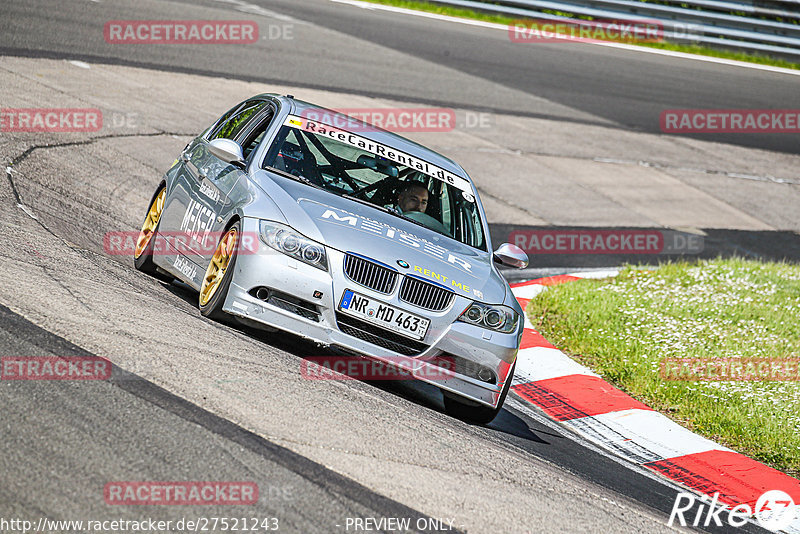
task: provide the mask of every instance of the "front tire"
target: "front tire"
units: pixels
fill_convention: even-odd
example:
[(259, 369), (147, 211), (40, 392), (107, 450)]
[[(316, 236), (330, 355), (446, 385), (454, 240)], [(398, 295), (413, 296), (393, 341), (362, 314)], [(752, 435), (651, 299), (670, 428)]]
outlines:
[(491, 408), (483, 405), (469, 404), (461, 400), (456, 396), (448, 392), (442, 391), (445, 411), (450, 416), (472, 424), (477, 424), (482, 425), (489, 424), (501, 411), (512, 382), (516, 363), (515, 361), (507, 377), (496, 408)]
[(220, 240), (208, 266), (203, 279), (199, 296), (199, 306), (201, 315), (218, 321), (227, 319), (227, 314), (222, 310), (232, 278), (239, 249), (241, 230), (241, 223), (236, 220), (226, 231)]
[(143, 223), (142, 228), (137, 239), (136, 247), (134, 253), (134, 265), (136, 269), (140, 271), (165, 281), (170, 282), (172, 278), (164, 274), (158, 268), (153, 261), (153, 257), (155, 249), (155, 244), (158, 238), (158, 231), (166, 197), (166, 187), (163, 183), (154, 195)]

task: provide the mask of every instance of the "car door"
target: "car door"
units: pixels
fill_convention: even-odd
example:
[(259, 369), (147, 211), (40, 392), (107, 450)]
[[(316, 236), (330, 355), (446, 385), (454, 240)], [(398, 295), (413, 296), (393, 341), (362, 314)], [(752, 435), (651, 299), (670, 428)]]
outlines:
[(226, 219), (224, 215), (230, 207), (228, 194), (245, 172), (236, 166), (221, 160), (209, 152), (208, 145), (211, 140), (223, 138), (237, 140), (243, 132), (250, 131), (253, 122), (262, 116), (262, 112), (269, 104), (262, 100), (250, 100), (230, 111), (204, 136), (198, 138), (188, 145), (180, 157), (180, 163), (170, 199), (164, 211), (166, 226), (173, 230), (177, 256), (168, 259), (172, 271), (177, 270), (195, 286), (199, 286), (209, 258), (213, 255)]
[(174, 250), (183, 250), (187, 248), (177, 240), (193, 194), (192, 190), (200, 186), (197, 182), (201, 173), (198, 165), (202, 165), (205, 157), (201, 149), (204, 139), (212, 132), (216, 131), (243, 107), (246, 103), (241, 103), (227, 112), (201, 136), (196, 138), (188, 144), (178, 158), (174, 176), (161, 217), (160, 229), (161, 233), (170, 236), (168, 242), (175, 244)]
[[(204, 270), (210, 260), (235, 203), (239, 195), (232, 195), (233, 191), (243, 187), (246, 191), (247, 172), (239, 166), (221, 160), (207, 150), (208, 143), (216, 139), (230, 139), (238, 143), (242, 148), (244, 160), (248, 161), (250, 155), (260, 142), (275, 113), (275, 108), (267, 102), (259, 101), (250, 106), (246, 106), (229, 121), (228, 125), (211, 133), (207, 142), (203, 142), (199, 151), (203, 153), (197, 164), (200, 174), (198, 195), (190, 200), (190, 206), (199, 214), (196, 222), (194, 212), (187, 210), (188, 219), (184, 225), (188, 232), (194, 232), (193, 242), (202, 246), (192, 248), (197, 255), (196, 261), (202, 265)], [(205, 219), (206, 208), (210, 209), (213, 220)]]

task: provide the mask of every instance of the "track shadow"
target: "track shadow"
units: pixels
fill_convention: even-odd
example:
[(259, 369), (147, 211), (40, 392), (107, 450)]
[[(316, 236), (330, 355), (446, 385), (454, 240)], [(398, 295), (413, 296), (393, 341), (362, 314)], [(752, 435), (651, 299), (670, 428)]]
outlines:
[[(228, 322), (219, 324), (266, 345), (284, 351), (310, 363), (320, 358), (346, 356), (368, 361), (367, 357), (353, 355), (331, 348), (322, 347), (293, 334), (281, 331), (272, 332), (243, 324), (233, 318)], [(404, 399), (424, 408), (444, 413), (444, 407), (440, 390), (434, 385), (417, 380), (409, 379), (395, 380), (382, 378), (389, 375), (379, 373), (374, 379), (366, 378), (337, 378), (343, 380), (358, 381)], [(495, 420), (487, 427), (499, 432), (543, 444), (549, 443), (531, 430), (525, 420), (503, 409)], [(186, 284), (177, 281), (172, 283), (161, 282), (167, 291), (194, 307), (197, 308), (197, 293)], [(380, 364), (384, 370), (387, 364)], [(201, 317), (198, 308), (197, 315)]]
[[(333, 348), (323, 347), (294, 334), (283, 331), (270, 331), (242, 323), (232, 316), (229, 321), (216, 323), (222, 327), (231, 329), (254, 340), (293, 355), (300, 360), (311, 362), (318, 358), (352, 356)], [(398, 396), (425, 408), (444, 412), (440, 391), (435, 386), (414, 380), (391, 380), (379, 376), (375, 379), (348, 378), (342, 377), (337, 379), (361, 382)], [(183, 282), (175, 281), (171, 283), (161, 282), (165, 289), (197, 310), (198, 319), (202, 319), (197, 304), (197, 292)], [(366, 357), (353, 357), (366, 360)], [(298, 365), (298, 370), (302, 369), (302, 365)]]
[(563, 436), (551, 431), (540, 429), (536, 430), (532, 429), (527, 420), (519, 416), (514, 412), (507, 409), (503, 409), (494, 420), (487, 427), (504, 434), (528, 441), (544, 445), (550, 445), (552, 440), (549, 441), (541, 436), (545, 435), (554, 439), (563, 439)]
[[(635, 500), (667, 517), (676, 498), (676, 489), (644, 474), (624, 468), (619, 460), (581, 444), (567, 433), (563, 434), (532, 418), (508, 404), (492, 423), (483, 428), (489, 431), (488, 437), (502, 446), (513, 445), (523, 453), (532, 455), (575, 475)], [(315, 356), (338, 355), (335, 351), (322, 348), (295, 335), (283, 332), (266, 332), (246, 326), (234, 324), (220, 328), (228, 328), (270, 347), (282, 350), (297, 357), (299, 362)], [(411, 380), (398, 381), (364, 380), (366, 384), (387, 392), (394, 396), (435, 412), (444, 412), (438, 388), (433, 385)], [(169, 284), (166, 289), (179, 298), (196, 307), (196, 292), (184, 284)], [(736, 531), (751, 533), (765, 531), (749, 524)], [(224, 436), (237, 435), (226, 427), (215, 430)], [(727, 532), (712, 526), (699, 528), (708, 532)], [(124, 385), (126, 381), (124, 376), (117, 376), (117, 382)], [(197, 311), (198, 319), (203, 319)]]

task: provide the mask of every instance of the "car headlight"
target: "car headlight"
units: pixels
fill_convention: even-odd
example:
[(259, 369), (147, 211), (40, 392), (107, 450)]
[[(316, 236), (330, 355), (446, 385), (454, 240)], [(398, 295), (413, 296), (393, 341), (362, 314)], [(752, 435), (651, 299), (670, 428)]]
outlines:
[(319, 269), (328, 271), (327, 258), (324, 246), (305, 237), (288, 226), (273, 222), (260, 220), (260, 236), (262, 241), (273, 249)]
[(492, 306), (476, 302), (469, 305), (460, 316), (458, 320), (461, 321), (504, 333), (510, 333), (515, 331), (519, 317), (517, 313), (512, 309), (504, 306)]

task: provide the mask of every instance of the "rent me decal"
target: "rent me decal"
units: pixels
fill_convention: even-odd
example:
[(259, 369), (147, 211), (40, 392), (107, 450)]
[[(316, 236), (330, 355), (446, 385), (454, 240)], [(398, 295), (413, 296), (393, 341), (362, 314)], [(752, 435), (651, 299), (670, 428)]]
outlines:
[(469, 295), (473, 294), (476, 298), (483, 299), (483, 293), (475, 288), (472, 288), (467, 284), (462, 281), (458, 281), (450, 278), (444, 275), (431, 270), (432, 269), (425, 268), (415, 265), (413, 268), (414, 272), (425, 276), (430, 279), (434, 279), (446, 286), (452, 287), (453, 289), (457, 289)]

